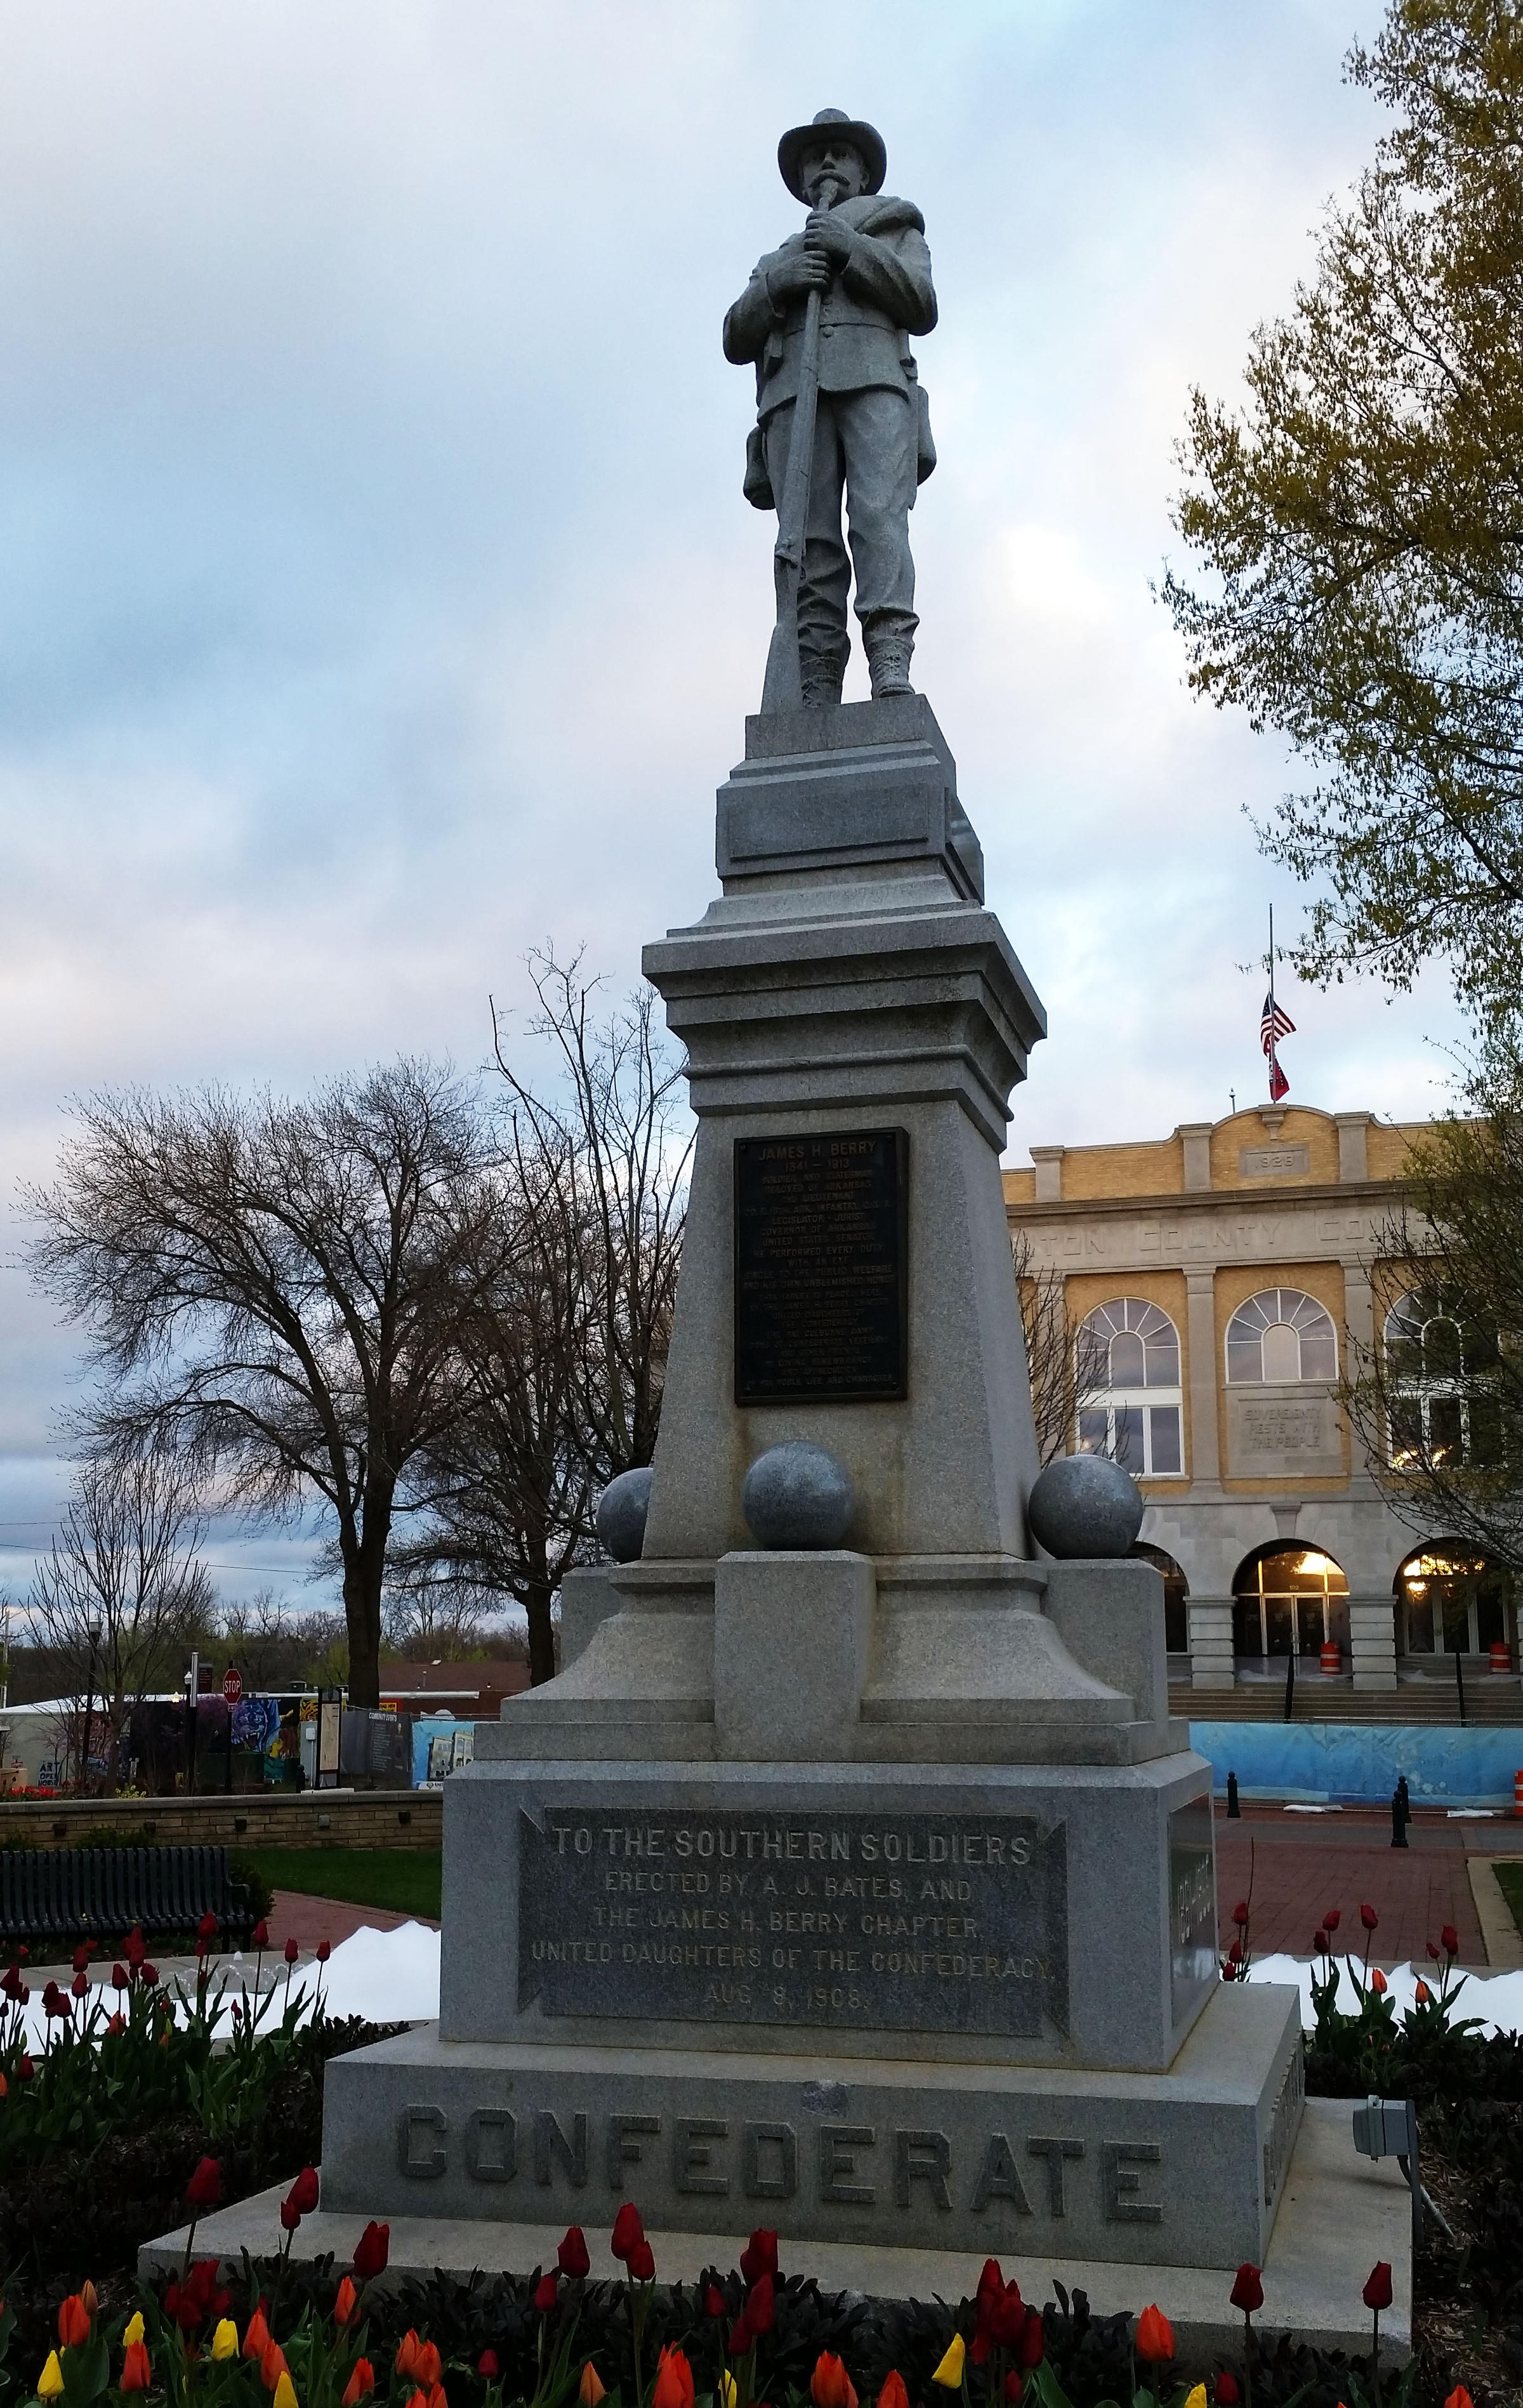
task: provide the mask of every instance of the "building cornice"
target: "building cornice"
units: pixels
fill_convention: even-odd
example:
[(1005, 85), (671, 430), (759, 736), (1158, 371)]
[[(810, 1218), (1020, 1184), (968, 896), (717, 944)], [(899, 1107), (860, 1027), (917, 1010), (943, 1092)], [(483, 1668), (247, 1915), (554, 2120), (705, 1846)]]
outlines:
[(1055, 1223), (1083, 1215), (1108, 1217), (1156, 1215), (1162, 1213), (1195, 1214), (1265, 1207), (1280, 1211), (1301, 1205), (1314, 1208), (1377, 1202), (1392, 1203), (1409, 1192), (1409, 1183), (1397, 1178), (1313, 1184), (1289, 1184), (1167, 1192), (1156, 1195), (1061, 1198), (1055, 1200), (1004, 1199), (1007, 1219)]

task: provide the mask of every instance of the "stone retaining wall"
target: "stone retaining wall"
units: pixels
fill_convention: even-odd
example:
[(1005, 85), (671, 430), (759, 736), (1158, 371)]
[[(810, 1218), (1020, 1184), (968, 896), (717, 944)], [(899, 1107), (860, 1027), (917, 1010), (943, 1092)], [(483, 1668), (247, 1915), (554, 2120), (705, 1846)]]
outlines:
[(307, 1791), (299, 1794), (258, 1793), (198, 1797), (0, 1801), (0, 1842), (44, 1848), (76, 1845), (89, 1830), (103, 1826), (139, 1832), (144, 1844), (206, 1844), (235, 1847), (305, 1846), (437, 1850), (442, 1846), (442, 1795), (436, 1792)]

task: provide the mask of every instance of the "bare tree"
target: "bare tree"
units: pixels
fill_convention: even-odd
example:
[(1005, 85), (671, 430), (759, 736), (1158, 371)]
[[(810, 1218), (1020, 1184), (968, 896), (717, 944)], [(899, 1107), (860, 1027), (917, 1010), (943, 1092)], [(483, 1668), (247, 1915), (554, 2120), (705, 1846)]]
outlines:
[(383, 1615), (383, 1641), (389, 1650), (408, 1662), (459, 1662), (485, 1656), (522, 1655), (521, 1629), (515, 1631), (502, 1617), (500, 1595), (447, 1579), (423, 1579), (390, 1589)]
[(223, 1500), (256, 1517), (296, 1517), (316, 1502), (325, 1511), (341, 1575), (354, 1703), (377, 1704), (381, 1599), (395, 1518), (428, 1504), (424, 1465), (463, 1410), (457, 1337), (462, 1304), (492, 1271), (495, 1209), (488, 1138), (475, 1096), (447, 1069), (407, 1060), (324, 1086), (304, 1103), (208, 1091), (164, 1099), (137, 1090), (85, 1099), (56, 1184), (27, 1196), (45, 1230), (30, 1253), (35, 1279), (91, 1335), (107, 1390), (89, 1426), (107, 1443), (182, 1451), (203, 1479), (217, 1478)]
[(295, 1607), (265, 1588), (246, 1602), (231, 1606), (201, 1636), (202, 1648), (239, 1667), (245, 1693), (271, 1694), (320, 1684), (318, 1676), (347, 1656), (348, 1634), (345, 1615), (328, 1610)]
[(1056, 1269), (1036, 1267), (1029, 1231), (1019, 1227), (1012, 1233), (1011, 1243), (1022, 1316), (1039, 1460), (1043, 1466), (1076, 1448), (1079, 1412), (1103, 1390), (1103, 1378), (1069, 1312), (1064, 1277)]
[(131, 1709), (147, 1692), (175, 1684), (183, 1650), (214, 1604), (212, 1583), (198, 1558), (206, 1523), (186, 1464), (172, 1454), (151, 1453), (135, 1455), (103, 1455), (79, 1463), (60, 1531), (35, 1573), (25, 1605), (35, 1641), (51, 1652), (78, 1700), (69, 1746), (86, 1778), (93, 1737), (105, 1736), (114, 1781), (119, 1748)]
[(408, 1583), (513, 1597), (527, 1613), (531, 1679), (539, 1684), (555, 1673), (552, 1600), (567, 1570), (595, 1552), (593, 1516), (598, 1492), (614, 1475), (650, 1461), (655, 1445), (682, 1233), (690, 1141), (677, 1091), (680, 1070), (662, 1053), (648, 989), (602, 1022), (593, 1018), (594, 986), (545, 954), (531, 961), (540, 1009), (531, 1027), (554, 1044), (562, 1074), (559, 1093), (547, 1098), (497, 1054), (507, 1090), (497, 1211), (503, 1241), (475, 1284), (459, 1332), (470, 1404), (430, 1459), (437, 1500), (434, 1525), (397, 1567)]

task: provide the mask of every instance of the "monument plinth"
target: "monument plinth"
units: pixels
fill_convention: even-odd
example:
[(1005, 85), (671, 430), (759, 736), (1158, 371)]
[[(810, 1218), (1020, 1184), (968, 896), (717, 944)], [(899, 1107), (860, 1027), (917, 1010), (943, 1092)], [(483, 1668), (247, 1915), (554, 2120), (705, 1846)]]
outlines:
[[(567, 1584), (561, 1676), (505, 1705), (447, 1788), (441, 2020), (328, 2069), (323, 2167), (325, 2206), (378, 2215), (589, 2221), (632, 2196), (656, 2228), (718, 2232), (765, 2221), (790, 2238), (1223, 2268), (1263, 2257), (1302, 2106), (1297, 1994), (1218, 1982), (1208, 1769), (1168, 1716), (1160, 1577), (1146, 1562), (1037, 1560), (1025, 1517), (1038, 1460), (1000, 1171), (1009, 1095), (1044, 1027), (1041, 1007), (982, 892), (982, 862), (946, 742), (924, 698), (901, 693), (867, 704), (772, 714), (747, 722), (746, 758), (719, 794), (719, 899), (645, 955), (686, 1054), (699, 1135), (659, 1444), (641, 1556)], [(747, 1472), (771, 1449), (800, 1440), (827, 1450), (850, 1478), (853, 1513), (838, 1547), (759, 1549), (742, 1511)]]

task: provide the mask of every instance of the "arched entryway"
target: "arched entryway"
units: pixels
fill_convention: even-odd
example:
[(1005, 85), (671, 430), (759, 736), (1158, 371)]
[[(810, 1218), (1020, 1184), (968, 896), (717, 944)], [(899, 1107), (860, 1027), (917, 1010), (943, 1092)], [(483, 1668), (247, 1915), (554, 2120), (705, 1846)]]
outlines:
[(1272, 1657), (1317, 1656), (1326, 1641), (1337, 1643), (1346, 1663), (1349, 1646), (1348, 1584), (1336, 1560), (1319, 1549), (1280, 1543), (1259, 1549), (1241, 1563), (1233, 1582), (1233, 1621), (1234, 1656), (1249, 1665)]
[(1494, 1641), (1507, 1645), (1512, 1659), (1516, 1642), (1513, 1575), (1503, 1567), (1459, 1541), (1443, 1539), (1414, 1551), (1399, 1567), (1394, 1583), (1397, 1656), (1428, 1659), (1443, 1655), (1487, 1656)]
[(1189, 1656), (1188, 1579), (1175, 1559), (1164, 1550), (1139, 1541), (1131, 1549), (1132, 1557), (1148, 1560), (1160, 1571), (1164, 1580), (1166, 1649), (1169, 1654)]

